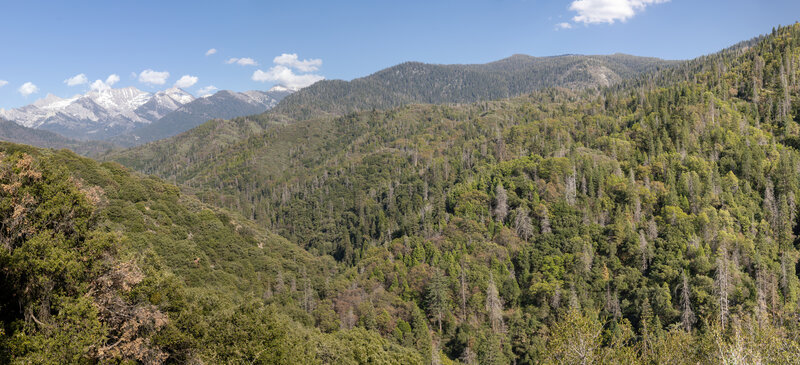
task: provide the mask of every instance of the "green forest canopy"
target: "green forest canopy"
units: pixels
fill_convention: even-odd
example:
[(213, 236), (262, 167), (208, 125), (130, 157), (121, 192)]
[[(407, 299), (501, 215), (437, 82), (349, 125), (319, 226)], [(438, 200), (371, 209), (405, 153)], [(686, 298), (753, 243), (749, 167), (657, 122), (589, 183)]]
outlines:
[[(121, 163), (177, 183), (183, 191), (156, 178), (139, 176), (114, 163), (99, 164), (64, 151), (53, 152), (3, 144), (2, 204), (4, 248), (0, 257), (4, 268), (2, 352), (7, 362), (83, 362), (133, 360), (142, 362), (393, 363), (795, 363), (800, 356), (797, 206), (800, 166), (800, 25), (794, 24), (750, 43), (645, 76), (622, 86), (598, 90), (551, 89), (516, 98), (462, 105), (415, 105), (276, 123), (270, 116), (211, 122), (165, 144), (158, 143), (109, 156)], [(206, 154), (194, 153), (192, 143), (214, 137)]]

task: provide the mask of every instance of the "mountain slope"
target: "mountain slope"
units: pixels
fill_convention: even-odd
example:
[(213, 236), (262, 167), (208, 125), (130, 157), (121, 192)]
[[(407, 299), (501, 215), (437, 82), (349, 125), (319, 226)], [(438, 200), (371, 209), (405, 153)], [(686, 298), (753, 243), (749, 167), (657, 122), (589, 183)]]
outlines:
[(195, 100), (192, 95), (178, 88), (172, 88), (157, 92), (145, 103), (135, 109), (134, 112), (145, 120), (152, 121), (156, 121), (168, 114)]
[(78, 141), (64, 137), (56, 133), (44, 130), (39, 130), (25, 127), (16, 123), (0, 119), (0, 141), (12, 142), (46, 148), (61, 149), (66, 148), (83, 155), (96, 155), (110, 150), (113, 146), (108, 143), (89, 141)]
[(320, 112), (342, 114), (361, 109), (381, 109), (413, 103), (463, 103), (512, 97), (549, 87), (563, 87), (572, 88), (608, 86), (643, 72), (653, 71), (676, 63), (657, 59), (618, 54), (606, 56), (569, 55), (548, 57), (536, 57), (517, 55), (498, 61), (485, 64), (465, 65), (441, 65), (407, 62), (349, 82), (338, 80), (325, 80), (305, 88), (288, 97), (275, 108), (275, 112), (282, 113), (302, 119)]
[[(322, 81), (289, 95), (266, 114), (234, 119), (228, 122), (212, 121), (207, 125), (177, 136), (144, 146), (110, 154), (108, 158), (126, 162), (141, 171), (172, 177), (208, 167), (203, 156), (220, 155), (230, 144), (243, 143), (272, 126), (288, 124), (307, 119), (317, 120), (361, 109), (378, 109), (407, 104), (428, 102), (439, 103), (464, 102), (495, 99), (527, 93), (545, 87), (595, 87), (634, 77), (642, 73), (677, 64), (671, 61), (617, 54), (608, 56), (587, 56), (571, 55), (539, 58), (522, 55), (516, 55), (503, 60), (481, 65), (432, 65), (413, 62), (405, 63), (350, 82), (335, 80)], [(159, 156), (171, 155), (175, 162), (163, 164)], [(225, 132), (220, 138), (216, 138), (215, 129), (221, 129)]]
[(210, 96), (196, 99), (190, 94), (178, 88), (172, 88), (151, 94), (130, 88), (94, 90), (86, 94), (64, 99), (51, 95), (21, 108), (0, 111), (0, 116), (31, 128), (49, 131), (80, 140), (105, 140), (120, 146), (133, 146), (173, 136), (195, 127), (211, 119), (237, 117), (247, 115), (260, 114), (270, 109), (292, 91), (278, 88), (268, 91), (249, 91), (240, 93), (224, 90)]
[(118, 89), (109, 88), (90, 91), (84, 95), (78, 95), (66, 99), (51, 95), (30, 105), (15, 109), (0, 111), (0, 117), (20, 124), (27, 127), (52, 131), (68, 137), (83, 140), (99, 140), (131, 130), (137, 126), (148, 124), (195, 98), (181, 89), (174, 88), (152, 94), (130, 87)]
[(357, 329), (323, 333), (307, 326), (318, 318), (335, 322), (330, 316), (312, 315), (312, 309), (331, 310), (320, 298), (342, 286), (329, 278), (337, 271), (328, 259), (313, 257), (288, 242), (230, 213), (203, 204), (157, 179), (139, 176), (113, 163), (100, 164), (64, 150), (56, 152), (0, 142), (0, 179), (5, 193), (0, 198), (0, 218), (3, 232), (0, 262), (3, 278), (0, 282), (0, 363), (240, 363), (363, 363), (367, 357), (397, 364), (421, 364), (421, 355), (406, 347), (383, 339), (374, 332)]
[(210, 96), (196, 99), (172, 111), (151, 124), (140, 127), (122, 135), (113, 137), (109, 140), (120, 146), (130, 146), (142, 144), (176, 135), (195, 127), (209, 120), (218, 118), (227, 119), (241, 116), (259, 114), (270, 109), (291, 92), (287, 91), (251, 91), (240, 93), (223, 90)]
[[(634, 86), (595, 90), (549, 90), (509, 99), (463, 105), (414, 105), (282, 123), (277, 112), (257, 117), (208, 123), (167, 143), (127, 151), (113, 157), (123, 163), (174, 180), (206, 202), (236, 210), (320, 256), (332, 256), (345, 267), (352, 287), (332, 299), (336, 313), (365, 328), (378, 328), (385, 338), (404, 341), (410, 313), (423, 310), (437, 347), (418, 341), (423, 354), (440, 350), (448, 358), (483, 363), (707, 363), (742, 362), (791, 363), (800, 356), (800, 332), (795, 322), (800, 309), (797, 196), (800, 192), (800, 24), (783, 27), (745, 47), (699, 58), (674, 68), (644, 75)], [(375, 312), (386, 313), (381, 325), (373, 321)], [(217, 129), (227, 131), (223, 139), (213, 138)], [(198, 142), (209, 147), (195, 155)]]

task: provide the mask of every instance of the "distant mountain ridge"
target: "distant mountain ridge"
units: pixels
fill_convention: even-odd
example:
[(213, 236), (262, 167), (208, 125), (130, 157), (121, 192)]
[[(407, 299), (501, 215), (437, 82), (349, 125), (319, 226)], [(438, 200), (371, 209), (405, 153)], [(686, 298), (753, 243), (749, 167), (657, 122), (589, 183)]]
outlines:
[[(266, 130), (274, 125), (290, 124), (308, 120), (305, 124), (316, 125), (327, 118), (360, 110), (383, 109), (410, 104), (465, 103), (471, 101), (499, 99), (528, 93), (548, 87), (578, 88), (611, 85), (636, 78), (647, 73), (665, 68), (671, 69), (684, 62), (617, 54), (603, 56), (568, 55), (545, 57), (517, 55), (485, 64), (461, 65), (436, 65), (417, 62), (406, 62), (351, 81), (335, 80), (323, 80), (288, 95), (272, 109), (261, 115), (222, 121), (214, 120), (181, 134), (142, 146), (112, 152), (103, 157), (142, 171), (172, 178), (181, 175), (188, 176), (207, 167), (209, 160), (230, 152), (225, 150), (251, 138), (262, 138)], [(193, 161), (187, 164), (161, 163), (165, 161)]]
[(0, 118), (0, 141), (17, 143), (21, 143), (44, 148), (61, 149), (66, 148), (80, 154), (87, 155), (100, 153), (108, 150), (113, 147), (110, 143), (94, 141), (80, 141), (68, 138), (56, 133), (45, 130), (39, 130), (23, 126), (13, 122), (4, 120)]
[(0, 110), (0, 117), (30, 128), (41, 129), (58, 133), (68, 137), (83, 140), (99, 140), (131, 130), (139, 126), (154, 122), (170, 112), (195, 99), (192, 95), (178, 88), (172, 88), (152, 94), (133, 87), (116, 89), (93, 90), (83, 95), (76, 95), (70, 98), (61, 98), (52, 94), (24, 107), (8, 110)]
[(173, 136), (193, 128), (212, 119), (227, 119), (242, 116), (260, 114), (272, 108), (293, 91), (279, 87), (266, 91), (253, 90), (244, 92), (235, 92), (227, 90), (222, 90), (210, 96), (198, 98), (177, 108), (151, 124), (140, 127), (127, 133), (107, 139), (120, 146), (133, 146)]
[(240, 93), (224, 90), (210, 96), (197, 98), (180, 89), (174, 88), (152, 94), (132, 87), (94, 91), (67, 99), (50, 95), (27, 106), (10, 110), (0, 110), (0, 117), (31, 128), (52, 131), (78, 140), (105, 140), (126, 148), (174, 136), (213, 119), (227, 119), (273, 111), (271, 115), (278, 119), (301, 120), (324, 114), (339, 115), (358, 110), (383, 109), (414, 103), (463, 103), (512, 97), (549, 87), (577, 88), (611, 86), (644, 73), (673, 65), (673, 61), (619, 54), (600, 56), (568, 55), (537, 57), (517, 54), (501, 60), (484, 64), (466, 64), (444, 65), (406, 62), (351, 81), (324, 80), (297, 91), (278, 86), (268, 91), (249, 91)]
[[(212, 119), (222, 118), (226, 119), (241, 116), (259, 114), (268, 110), (294, 91), (277, 85), (268, 91), (253, 90), (244, 92), (222, 90), (212, 95), (198, 98), (179, 88), (172, 88), (151, 94), (132, 87), (113, 89), (95, 90), (68, 98), (62, 98), (51, 94), (26, 106), (8, 110), (0, 110), (0, 118), (17, 123), (20, 127), (55, 133), (74, 144), (78, 141), (110, 141), (121, 146), (132, 146), (176, 135)], [(14, 138), (14, 142), (31, 144), (43, 147), (51, 146), (35, 142), (40, 140), (34, 137), (30, 142), (23, 138)], [(29, 137), (33, 135), (28, 131), (22, 135)], [(13, 129), (4, 127), (6, 131)], [(51, 136), (44, 139), (56, 138)]]
[(323, 80), (301, 90), (288, 97), (276, 106), (272, 112), (286, 114), (296, 118), (303, 119), (320, 112), (339, 114), (372, 108), (383, 109), (413, 103), (463, 103), (512, 97), (549, 87), (579, 88), (609, 86), (643, 73), (676, 64), (672, 61), (621, 54), (591, 56), (581, 55), (568, 55), (539, 57), (517, 54), (504, 59), (484, 64), (460, 64), (446, 65), (406, 62), (351, 81), (333, 80)]
[[(219, 121), (211, 121), (182, 134), (131, 149), (114, 151), (102, 158), (116, 161), (145, 173), (151, 173), (179, 181), (186, 179), (214, 164), (213, 159), (239, 153), (234, 149), (249, 140), (268, 137), (266, 130), (275, 125), (298, 124), (315, 130), (332, 117), (360, 110), (380, 109), (409, 104), (438, 104), (497, 99), (524, 94), (548, 87), (578, 88), (611, 85), (663, 68), (671, 68), (681, 62), (617, 54), (605, 56), (587, 56), (575, 55), (544, 57), (517, 55), (486, 64), (462, 65), (434, 65), (417, 62), (407, 62), (352, 81), (332, 80), (321, 81), (292, 93), (263, 115)], [(273, 145), (266, 144), (252, 156), (260, 156), (272, 153)]]

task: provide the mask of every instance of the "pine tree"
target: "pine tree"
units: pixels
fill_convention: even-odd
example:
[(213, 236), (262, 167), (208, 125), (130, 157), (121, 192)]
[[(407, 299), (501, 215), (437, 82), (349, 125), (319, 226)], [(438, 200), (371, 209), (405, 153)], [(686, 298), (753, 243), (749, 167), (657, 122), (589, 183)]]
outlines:
[(278, 271), (276, 278), (275, 289), (275, 291), (279, 294), (283, 293), (286, 288), (285, 287), (285, 283), (282, 271)]
[(507, 194), (502, 184), (503, 183), (498, 183), (496, 189), (495, 196), (496, 202), (494, 212), (495, 219), (499, 222), (504, 222), (508, 212), (507, 198)]
[(763, 205), (763, 209), (766, 219), (773, 231), (773, 234), (777, 234), (779, 232), (778, 221), (779, 223), (778, 211), (778, 207), (774, 197), (774, 188), (771, 179), (767, 179), (767, 184), (765, 188), (764, 194)]
[(541, 204), (538, 210), (538, 215), (540, 218), (540, 228), (542, 234), (548, 234), (552, 232), (550, 222), (549, 215), (549, 211), (545, 205)]
[(505, 332), (505, 327), (503, 319), (503, 305), (501, 299), (500, 300), (498, 290), (492, 277), (491, 276), (487, 287), (486, 302), (486, 310), (489, 317), (489, 322), (494, 333), (501, 333)]
[(647, 223), (647, 235), (650, 240), (655, 240), (658, 236), (658, 227), (654, 219), (652, 217)]
[(425, 357), (425, 363), (429, 365), (432, 361), (432, 338), (427, 323), (427, 321), (419, 308), (415, 305), (413, 305), (411, 314), (412, 318), (411, 324), (415, 348)]
[(466, 365), (474, 365), (478, 364), (478, 361), (477, 356), (470, 346), (470, 344), (467, 344), (464, 348), (463, 352), (460, 357), (459, 359)]
[(516, 211), (514, 222), (515, 227), (517, 235), (523, 240), (528, 241), (533, 233), (533, 229), (528, 210), (523, 207), (518, 207)]
[(781, 268), (781, 288), (783, 292), (784, 303), (790, 295), (789, 276), (794, 275), (789, 273), (789, 267), (792, 267), (791, 271), (794, 271), (793, 266), (795, 265), (787, 263), (787, 252), (782, 252), (780, 257), (781, 263), (780, 270)]
[(648, 243), (643, 230), (639, 230), (639, 249), (641, 257), (641, 271), (643, 272), (647, 270), (649, 262), (649, 252)]
[(465, 269), (463, 261), (460, 264), (459, 276), (461, 305), (462, 319), (466, 319), (466, 313), (467, 291), (467, 285)]
[(694, 313), (691, 307), (690, 290), (688, 278), (684, 269), (682, 275), (681, 298), (681, 322), (684, 328), (687, 332), (691, 332), (692, 327), (696, 320)]
[(503, 346), (501, 340), (501, 335), (496, 333), (490, 333), (483, 342), (479, 353), (478, 362), (483, 365), (501, 365), (508, 364), (509, 361), (503, 352)]
[(652, 323), (654, 315), (648, 298), (645, 298), (643, 302), (640, 317), (641, 339), (642, 350), (643, 356), (648, 357), (651, 349), (653, 338), (653, 332)]
[(431, 316), (437, 321), (440, 334), (442, 330), (442, 320), (450, 310), (451, 306), (450, 294), (450, 290), (448, 286), (448, 278), (442, 274), (440, 270), (436, 270), (428, 283), (426, 299)]
[(568, 175), (565, 180), (565, 198), (568, 205), (574, 206), (576, 202), (577, 192), (577, 176), (575, 167), (573, 166), (572, 170), (572, 174)]
[(760, 324), (764, 324), (766, 319), (767, 311), (767, 301), (766, 297), (767, 285), (766, 280), (764, 276), (763, 269), (759, 268), (756, 273), (756, 305), (754, 309), (756, 317)]
[(616, 288), (612, 294), (610, 283), (609, 282), (606, 286), (605, 311), (612, 316), (614, 320), (618, 320), (622, 316), (618, 293)]
[(305, 266), (303, 266), (302, 271), (304, 288), (303, 293), (303, 302), (302, 302), (304, 310), (309, 313), (314, 310), (314, 290), (312, 287), (310, 279), (308, 277)]
[(439, 341), (435, 342), (431, 348), (431, 365), (442, 365), (441, 359), (440, 355), (441, 351), (439, 347)]
[(719, 314), (719, 322), (723, 331), (725, 330), (729, 313), (729, 304), (730, 280), (729, 265), (727, 255), (727, 250), (724, 245), (719, 247), (716, 263), (716, 273), (715, 288), (718, 296)]
[(569, 364), (580, 364), (585, 365), (598, 363), (601, 355), (602, 337), (603, 326), (600, 322), (573, 309), (568, 311), (565, 317), (554, 325), (551, 330), (551, 336), (548, 341), (547, 346), (548, 363)]

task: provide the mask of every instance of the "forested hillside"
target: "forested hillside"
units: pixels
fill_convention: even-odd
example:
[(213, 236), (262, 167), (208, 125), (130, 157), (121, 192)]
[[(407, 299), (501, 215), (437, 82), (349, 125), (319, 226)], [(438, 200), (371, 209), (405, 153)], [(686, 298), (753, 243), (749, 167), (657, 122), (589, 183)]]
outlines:
[(0, 141), (26, 144), (39, 147), (60, 149), (67, 148), (83, 155), (104, 153), (112, 148), (112, 144), (100, 142), (90, 142), (74, 140), (49, 131), (30, 128), (25, 127), (13, 122), (0, 119)]
[(275, 112), (302, 119), (322, 113), (343, 114), (360, 110), (383, 109), (414, 103), (464, 103), (513, 97), (548, 87), (586, 88), (610, 86), (645, 72), (655, 71), (676, 63), (659, 59), (616, 54), (605, 56), (568, 55), (547, 57), (533, 57), (525, 55), (517, 55), (491, 63), (467, 65), (442, 65), (407, 62), (349, 82), (338, 80), (321, 81), (289, 96), (276, 106)]
[(212, 119), (228, 119), (240, 116), (260, 114), (272, 107), (290, 93), (289, 91), (271, 91), (264, 92), (255, 90), (242, 93), (238, 93), (226, 90), (222, 90), (210, 96), (198, 98), (152, 123), (138, 128), (130, 132), (108, 139), (118, 146), (130, 147), (174, 136), (198, 126)]
[(313, 257), (300, 248), (231, 213), (202, 204), (192, 197), (181, 194), (177, 187), (132, 173), (115, 163), (100, 164), (65, 150), (53, 151), (0, 142), (0, 216), (2, 235), (0, 262), (0, 363), (64, 364), (73, 363), (366, 363), (370, 359), (399, 364), (421, 363), (421, 355), (362, 329), (326, 333), (314, 328), (314, 322), (337, 323), (332, 307), (319, 299), (350, 285), (334, 278), (338, 270), (331, 259)]
[[(416, 348), (426, 363), (457, 361), (465, 363), (796, 363), (800, 355), (797, 202), (800, 164), (800, 27), (797, 23), (733, 48), (608, 89), (546, 90), (521, 97), (463, 105), (411, 105), (384, 111), (363, 111), (336, 117), (322, 115), (303, 121), (283, 120), (271, 115), (207, 124), (166, 144), (154, 144), (112, 156), (116, 161), (176, 182), (207, 203), (237, 211), (321, 258), (331, 256), (346, 270), (338, 277), (349, 284), (345, 289), (323, 295), (338, 323), (315, 318), (316, 326), (332, 333), (359, 327), (391, 343)], [(196, 155), (194, 143), (218, 131), (228, 136)]]
[[(224, 121), (211, 120), (204, 125), (177, 136), (160, 140), (145, 146), (122, 151), (113, 151), (104, 159), (124, 160), (131, 166), (148, 173), (157, 173), (162, 176), (185, 175), (196, 169), (206, 168), (205, 161), (228, 146), (258, 135), (272, 126), (333, 117), (361, 110), (383, 109), (416, 103), (463, 103), (512, 97), (549, 87), (562, 87), (578, 89), (615, 85), (624, 80), (637, 80), (645, 74), (667, 69), (680, 63), (652, 58), (616, 54), (608, 56), (569, 55), (539, 58), (523, 55), (516, 55), (493, 63), (470, 65), (434, 65), (415, 62), (407, 62), (349, 82), (338, 80), (321, 81), (288, 96), (272, 110), (266, 113)], [(168, 156), (171, 161), (165, 164), (163, 158)], [(124, 145), (125, 141), (115, 141)]]

